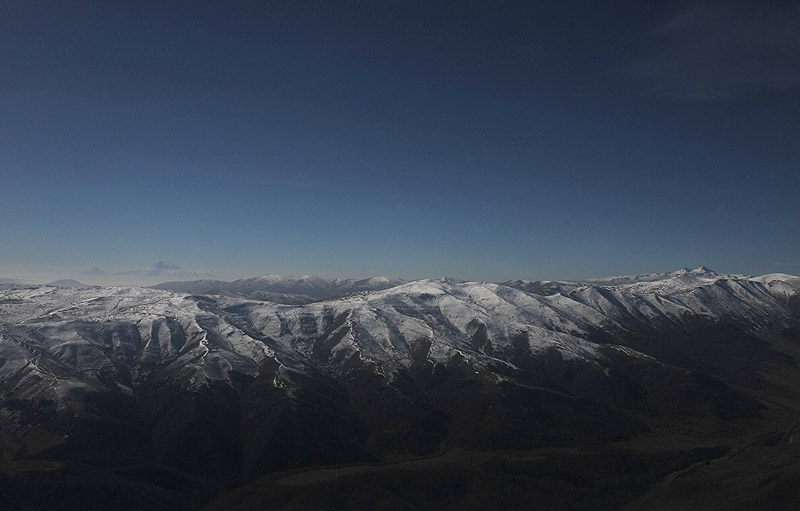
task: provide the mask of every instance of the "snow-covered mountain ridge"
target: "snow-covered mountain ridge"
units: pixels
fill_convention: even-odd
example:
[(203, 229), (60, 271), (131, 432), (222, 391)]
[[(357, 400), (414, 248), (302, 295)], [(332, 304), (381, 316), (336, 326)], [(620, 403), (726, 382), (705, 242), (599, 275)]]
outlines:
[(288, 304), (303, 304), (318, 300), (355, 292), (383, 290), (405, 283), (405, 280), (388, 277), (375, 277), (363, 279), (328, 279), (311, 275), (294, 276), (276, 275), (262, 275), (257, 277), (240, 279), (232, 282), (211, 279), (188, 281), (164, 282), (151, 287), (156, 289), (203, 294), (211, 294), (270, 301)]
[(754, 332), (798, 313), (800, 278), (779, 273), (757, 277), (720, 275), (704, 269), (651, 276), (612, 279), (613, 283), (564, 283), (560, 293), (540, 294), (524, 291), (527, 283), (518, 281), (507, 285), (430, 279), (411, 282), (380, 291), (367, 291), (304, 305), (286, 305), (228, 297), (205, 298), (175, 292), (140, 288), (94, 288), (17, 287), (0, 291), (0, 385), (4, 397), (31, 399), (44, 394), (65, 406), (78, 402), (81, 391), (112, 389), (132, 394), (146, 380), (155, 378), (194, 389), (215, 381), (229, 381), (232, 373), (256, 377), (267, 360), (278, 365), (274, 385), (293, 385), (294, 374), (316, 370), (333, 376), (356, 364), (389, 378), (398, 370), (407, 369), (421, 356), (431, 364), (465, 363), (496, 380), (505, 378), (500, 374), (521, 369), (516, 362), (524, 341), (524, 352), (534, 357), (557, 351), (564, 360), (582, 360), (604, 365), (602, 349), (617, 345), (628, 354), (637, 354), (612, 338), (663, 325), (679, 329), (687, 319), (697, 317), (732, 323)]
[(119, 271), (107, 271), (96, 266), (76, 276), (80, 280), (92, 285), (113, 286), (123, 285), (128, 286), (141, 286), (152, 285), (165, 280), (190, 279), (199, 279), (212, 277), (210, 273), (186, 269), (172, 263), (162, 261), (158, 261), (145, 268)]
[[(66, 468), (31, 479), (0, 479), (0, 484), (35, 485), (46, 479), (51, 489), (89, 465), (86, 488), (105, 478), (142, 497), (158, 489), (189, 495), (201, 486), (207, 497), (266, 474), (313, 466), (387, 461), (440, 454), (450, 449), (501, 452), (539, 448), (596, 446), (654, 434), (683, 434), (686, 423), (747, 432), (772, 438), (796, 421), (791, 396), (800, 375), (800, 278), (782, 274), (751, 277), (687, 270), (666, 274), (576, 282), (466, 282), (450, 279), (348, 281), (337, 288), (324, 278), (267, 276), (251, 280), (257, 293), (278, 293), (281, 302), (239, 297), (247, 287), (209, 294), (137, 287), (70, 287), (11, 285), (0, 287), (0, 461), (20, 462), (22, 470), (38, 460), (55, 460)], [(307, 286), (325, 295), (300, 304), (271, 285)], [(686, 431), (691, 445), (710, 440), (701, 430)], [(789, 403), (784, 411), (774, 412), (775, 403)]]

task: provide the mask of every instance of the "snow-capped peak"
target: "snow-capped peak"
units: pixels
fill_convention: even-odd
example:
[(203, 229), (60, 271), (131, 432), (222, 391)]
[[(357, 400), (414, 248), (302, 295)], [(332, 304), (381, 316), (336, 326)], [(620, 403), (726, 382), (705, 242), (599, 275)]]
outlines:
[(159, 261), (144, 270), (143, 274), (148, 275), (158, 275), (181, 272), (182, 268), (174, 264), (170, 263), (166, 263), (163, 261)]

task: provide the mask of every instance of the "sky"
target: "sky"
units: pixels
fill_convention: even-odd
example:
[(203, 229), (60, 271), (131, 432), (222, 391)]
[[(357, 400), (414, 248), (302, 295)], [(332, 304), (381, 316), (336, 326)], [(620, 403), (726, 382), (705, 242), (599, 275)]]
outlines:
[(449, 276), (473, 280), (560, 279), (666, 271), (703, 265), (731, 274), (800, 273), (800, 8), (799, 2), (703, 2), (331, 1), (68, 2), (0, 0), (0, 278), (74, 277), (94, 266), (113, 272), (144, 268), (160, 260), (227, 279), (268, 273), (355, 277), (390, 275), (405, 278)]

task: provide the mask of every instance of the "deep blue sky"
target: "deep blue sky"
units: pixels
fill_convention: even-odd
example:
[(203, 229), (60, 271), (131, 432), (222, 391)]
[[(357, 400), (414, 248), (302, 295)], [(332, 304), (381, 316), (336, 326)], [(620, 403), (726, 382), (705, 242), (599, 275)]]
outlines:
[(224, 2), (44, 2), (1, 0), (0, 19), (0, 276), (71, 275), (96, 265), (111, 271), (140, 268), (162, 259), (227, 278), (264, 273), (417, 277), (447, 275), (470, 279), (567, 278), (659, 271), (704, 264), (722, 272), (800, 274), (800, 6), (797, 2), (501, 2), (356, 1)]

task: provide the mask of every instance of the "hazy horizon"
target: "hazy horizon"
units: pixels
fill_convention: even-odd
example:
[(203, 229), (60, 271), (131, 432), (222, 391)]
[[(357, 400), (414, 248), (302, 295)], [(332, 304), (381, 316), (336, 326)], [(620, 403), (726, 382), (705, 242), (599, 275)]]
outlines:
[[(800, 264), (784, 263), (776, 263), (772, 271), (758, 273), (737, 271), (722, 271), (710, 265), (698, 265), (678, 266), (671, 268), (632, 272), (626, 272), (591, 275), (559, 276), (541, 276), (534, 278), (526, 276), (511, 276), (507, 278), (483, 278), (479, 276), (470, 278), (454, 274), (428, 275), (414, 275), (408, 276), (384, 274), (323, 274), (308, 272), (284, 273), (265, 271), (253, 273), (216, 273), (190, 268), (179, 267), (187, 274), (179, 275), (143, 275), (135, 273), (144, 271), (150, 266), (138, 268), (99, 268), (106, 273), (100, 274), (91, 273), (92, 268), (87, 268), (83, 271), (74, 273), (16, 273), (0, 274), (0, 285), (6, 279), (19, 281), (24, 284), (39, 285), (61, 280), (74, 280), (87, 285), (110, 286), (149, 286), (172, 281), (190, 281), (206, 279), (231, 281), (268, 275), (294, 276), (298, 277), (307, 275), (329, 279), (362, 279), (374, 277), (393, 277), (411, 281), (428, 278), (439, 278), (443, 277), (482, 282), (504, 282), (512, 280), (558, 280), (569, 281), (595, 279), (617, 276), (666, 273), (683, 269), (694, 269), (704, 266), (721, 274), (737, 274), (758, 276), (770, 273), (782, 273), (800, 276)], [(161, 261), (170, 264), (175, 264), (169, 261)]]

